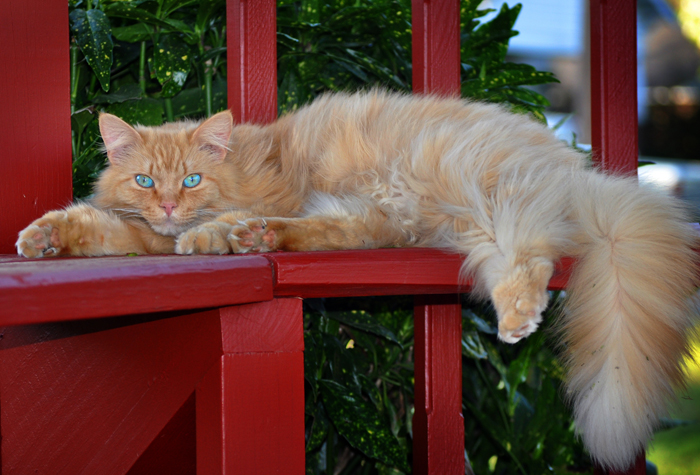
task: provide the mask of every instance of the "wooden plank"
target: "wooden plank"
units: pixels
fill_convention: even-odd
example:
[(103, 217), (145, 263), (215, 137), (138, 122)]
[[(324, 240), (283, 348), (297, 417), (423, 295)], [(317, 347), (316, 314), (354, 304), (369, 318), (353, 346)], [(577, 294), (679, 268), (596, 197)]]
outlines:
[[(274, 271), (274, 296), (325, 297), (418, 294), (455, 293), (469, 291), (471, 282), (462, 282), (458, 274), (464, 257), (444, 250), (427, 248), (303, 252), (293, 253), (282, 252), (263, 254), (272, 263)], [(553, 290), (559, 290), (565, 287), (573, 264), (573, 259), (565, 258), (558, 266), (549, 288)]]
[(460, 0), (412, 0), (412, 61), (413, 67), (412, 71), (413, 91), (417, 93), (425, 93), (445, 95), (459, 95), (460, 89), (460, 30), (459, 26), (460, 16)]
[(138, 460), (183, 406), (205, 373), (221, 356), (221, 334), (219, 312), (210, 311), (150, 321), (144, 316), (9, 327), (0, 330), (0, 430), (2, 434), (2, 473), (21, 475), (38, 473), (100, 475), (125, 474)]
[(302, 302), (298, 299), (279, 299), (268, 302), (221, 309), (221, 319), (224, 354), (208, 373), (197, 389), (197, 472), (203, 474), (240, 475), (279, 474), (303, 475), (305, 469), (303, 333)]
[(627, 175), (636, 175), (638, 156), (637, 81), (636, 16), (636, 0), (590, 0), (591, 83), (591, 127), (594, 158), (602, 168), (611, 172)]
[(0, 168), (8, 179), (0, 189), (0, 202), (3, 208), (0, 223), (0, 254), (15, 252), (14, 245), (20, 230), (47, 211), (66, 205), (72, 199), (72, 172), (70, 120), (69, 33), (67, 3), (58, 1), (43, 2), (40, 8), (28, 8), (26, 2), (21, 0), (3, 0), (0, 18), (0, 78), (0, 91), (4, 91), (0, 115)]
[(413, 470), (416, 475), (463, 475), (465, 470), (464, 451), (464, 422), (461, 409), (462, 405), (461, 339), (462, 315), (459, 295), (416, 296), (415, 319), (415, 413), (413, 420), (414, 435), (413, 450)]
[(135, 257), (75, 258), (41, 259), (32, 260), (13, 258), (0, 259), (0, 325), (7, 325), (70, 320), (119, 315), (213, 307), (272, 299), (272, 284), (270, 267), (266, 259), (260, 256), (140, 256)]
[(196, 448), (195, 405), (194, 391), (187, 400), (130, 469), (127, 475), (151, 475), (156, 474), (179, 475), (192, 475), (196, 473)]
[(276, 2), (272, 0), (228, 0), (227, 5), (227, 23), (228, 27), (227, 40), (228, 104), (238, 122), (266, 123), (274, 121), (277, 116), (277, 67), (276, 44)]

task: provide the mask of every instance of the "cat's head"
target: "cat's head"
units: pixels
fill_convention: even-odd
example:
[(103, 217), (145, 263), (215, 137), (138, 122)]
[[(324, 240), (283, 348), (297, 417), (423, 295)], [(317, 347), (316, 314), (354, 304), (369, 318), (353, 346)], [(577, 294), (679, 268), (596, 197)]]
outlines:
[(155, 127), (131, 126), (116, 116), (104, 113), (99, 116), (99, 126), (110, 165), (102, 172), (95, 189), (95, 201), (98, 206), (113, 209), (125, 217), (142, 217), (156, 233), (168, 236), (176, 236), (194, 225), (212, 219), (217, 212), (223, 184), (230, 183), (227, 167), (222, 166), (226, 157), (233, 126), (231, 113), (225, 110), (202, 123), (186, 121)]

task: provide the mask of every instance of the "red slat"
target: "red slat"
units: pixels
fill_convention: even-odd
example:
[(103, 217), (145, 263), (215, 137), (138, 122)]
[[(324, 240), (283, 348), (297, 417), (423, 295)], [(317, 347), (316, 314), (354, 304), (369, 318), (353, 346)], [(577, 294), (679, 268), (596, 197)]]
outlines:
[[(419, 248), (305, 252), (290, 253), (284, 252), (264, 254), (272, 263), (274, 271), (274, 296), (326, 297), (416, 294), (454, 293), (469, 291), (470, 282), (460, 283), (459, 272), (463, 257), (457, 254), (437, 249)], [(566, 257), (558, 266), (549, 286), (553, 290), (559, 290), (565, 287), (574, 260)]]
[(636, 174), (638, 157), (637, 84), (636, 13), (636, 0), (590, 0), (591, 81), (591, 119), (592, 141), (594, 156), (602, 168), (615, 173), (630, 175)]
[(416, 297), (415, 317), (415, 414), (413, 419), (414, 435), (413, 470), (416, 475), (464, 475), (464, 422), (461, 410), (462, 406), (461, 338), (462, 326), (461, 306), (458, 294), (421, 296)]
[[(228, 308), (221, 311), (224, 354), (208, 373), (197, 389), (197, 453), (198, 473), (229, 475), (287, 474), (292, 475), (303, 475), (305, 469), (303, 333), (302, 304), (300, 299), (281, 299), (268, 302)], [(282, 344), (281, 337), (288, 337), (290, 341)]]
[(428, 93), (446, 95), (458, 95), (460, 90), (460, 5), (459, 0), (412, 0), (412, 71), (413, 91), (417, 93)]
[(45, 212), (65, 205), (72, 199), (72, 167), (71, 150), (68, 4), (60, 1), (43, 2), (40, 8), (28, 8), (26, 2), (21, 0), (3, 0), (0, 22), (0, 89), (3, 93), (0, 124), (0, 168), (6, 180), (0, 190), (0, 201), (2, 208), (0, 223), (0, 254), (15, 252), (14, 247), (18, 232)]
[(277, 68), (276, 45), (276, 2), (272, 0), (228, 0), (227, 5), (227, 17), (228, 33), (227, 42), (228, 104), (238, 122), (267, 123), (275, 120), (277, 116)]
[(0, 325), (7, 325), (70, 320), (119, 315), (212, 307), (267, 300), (272, 299), (272, 285), (269, 264), (262, 256), (140, 256), (136, 257), (120, 257), (30, 260), (17, 258), (0, 258)]
[[(93, 474), (98, 475), (124, 474), (133, 466), (139, 467), (138, 458), (153, 447), (153, 442), (184, 405), (205, 373), (221, 356), (221, 331), (218, 311), (207, 312), (143, 322), (145, 316), (10, 327), (0, 330), (0, 431), (2, 435), (2, 473), (18, 475), (44, 473), (55, 475)], [(160, 468), (167, 468), (169, 461), (163, 461)], [(160, 473), (174, 473), (166, 469)]]

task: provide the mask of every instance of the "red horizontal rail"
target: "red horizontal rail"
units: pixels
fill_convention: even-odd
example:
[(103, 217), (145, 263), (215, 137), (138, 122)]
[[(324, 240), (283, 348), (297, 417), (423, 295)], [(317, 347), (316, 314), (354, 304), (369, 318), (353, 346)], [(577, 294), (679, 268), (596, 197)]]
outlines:
[[(409, 248), (399, 249), (290, 253), (282, 252), (259, 255), (231, 256), (156, 256), (42, 259), (31, 260), (6, 256), (0, 258), (0, 325), (30, 324), (143, 313), (217, 307), (269, 300), (275, 297), (334, 297), (349, 296), (456, 293), (469, 291), (470, 282), (461, 282), (459, 273), (463, 256), (438, 249)], [(550, 283), (551, 290), (565, 287), (572, 264), (572, 259), (564, 259)]]
[(23, 258), (0, 257), (0, 325), (30, 324), (143, 313), (216, 307), (269, 300), (273, 297), (270, 267), (267, 260), (260, 256), (142, 256), (134, 257), (73, 258), (28, 260)]

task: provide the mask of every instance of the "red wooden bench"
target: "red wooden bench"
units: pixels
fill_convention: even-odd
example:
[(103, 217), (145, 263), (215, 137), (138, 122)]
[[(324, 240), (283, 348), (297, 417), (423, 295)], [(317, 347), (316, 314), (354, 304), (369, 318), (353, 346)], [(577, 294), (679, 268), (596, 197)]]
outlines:
[[(3, 474), (47, 473), (58, 474), (304, 474), (303, 334), (301, 297), (415, 294), (416, 406), (414, 424), (414, 474), (453, 475), (464, 474), (464, 426), (461, 411), (461, 312), (457, 293), (469, 290), (457, 280), (461, 257), (437, 250), (408, 249), (229, 256), (160, 256), (41, 260), (20, 259), (13, 256), (17, 232), (46, 211), (67, 204), (71, 197), (71, 157), (69, 103), (68, 17), (65, 0), (50, 0), (36, 10), (19, 0), (3, 0), (0, 27), (0, 89), (4, 95), (0, 119), (0, 162), (5, 180), (1, 187), (0, 254), (0, 293), (0, 466)], [(593, 147), (602, 166), (615, 172), (635, 173), (637, 156), (635, 0), (591, 0)], [(228, 0), (229, 105), (240, 121), (267, 122), (276, 117), (275, 1), (269, 0)], [(416, 92), (456, 93), (459, 89), (459, 0), (413, 0), (414, 84)], [(552, 289), (565, 287), (569, 262), (564, 262), (550, 284)], [(644, 454), (626, 474), (644, 474)]]

